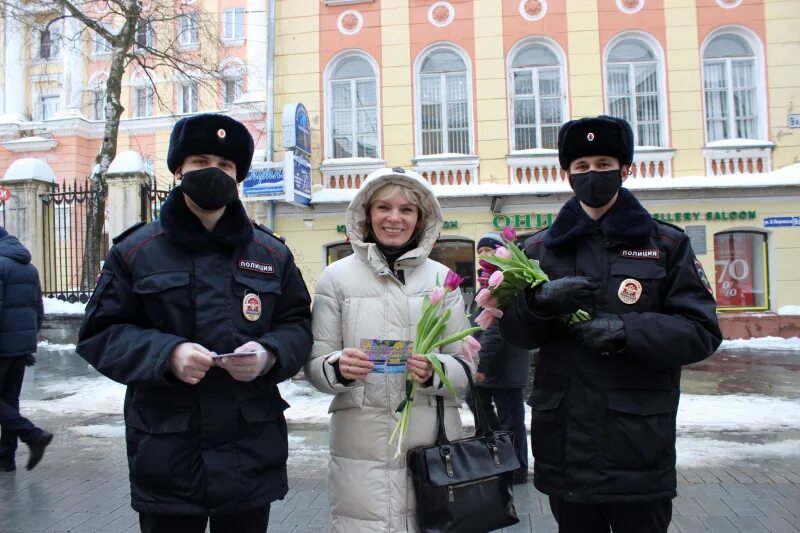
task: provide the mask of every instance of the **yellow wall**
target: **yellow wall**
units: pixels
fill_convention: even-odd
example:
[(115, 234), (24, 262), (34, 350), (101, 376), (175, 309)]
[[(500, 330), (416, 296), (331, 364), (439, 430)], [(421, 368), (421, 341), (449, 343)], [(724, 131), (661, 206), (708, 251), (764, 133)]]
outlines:
[(777, 0), (765, 3), (765, 21), (767, 34), (766, 53), (768, 98), (769, 103), (770, 139), (779, 145), (774, 154), (773, 168), (778, 168), (800, 161), (800, 129), (788, 129), (786, 116), (790, 113), (800, 113), (800, 40), (798, 36), (797, 29), (800, 24), (800, 3), (795, 0)]
[(409, 21), (408, 0), (381, 0), (381, 41), (382, 67), (381, 71), (382, 135), (383, 144), (382, 157), (388, 166), (408, 166), (414, 155), (413, 139), (414, 135), (412, 121), (413, 113), (413, 99), (411, 83), (413, 66), (410, 62), (410, 36), (408, 31)]

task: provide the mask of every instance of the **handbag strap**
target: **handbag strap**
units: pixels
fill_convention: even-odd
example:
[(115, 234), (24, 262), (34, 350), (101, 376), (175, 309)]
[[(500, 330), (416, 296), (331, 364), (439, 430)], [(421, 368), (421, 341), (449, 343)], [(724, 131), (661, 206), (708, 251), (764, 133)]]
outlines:
[[(477, 390), (475, 385), (470, 367), (462, 360), (458, 357), (453, 356), (453, 359), (461, 365), (464, 370), (468, 380), (471, 395), (474, 406), (476, 432), (476, 436), (487, 436), (492, 434), (488, 418), (482, 404), (478, 401)], [(436, 443), (439, 445), (446, 444), (450, 442), (447, 438), (444, 426), (444, 404), (442, 396), (436, 396), (437, 406), (437, 436)]]

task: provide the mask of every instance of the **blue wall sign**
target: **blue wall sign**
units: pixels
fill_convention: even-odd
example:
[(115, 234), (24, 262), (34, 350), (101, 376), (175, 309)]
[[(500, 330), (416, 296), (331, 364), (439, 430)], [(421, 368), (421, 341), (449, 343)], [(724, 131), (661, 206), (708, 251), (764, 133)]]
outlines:
[(800, 227), (800, 216), (781, 216), (779, 217), (770, 217), (764, 219), (764, 227)]
[(307, 155), (311, 156), (311, 132), (310, 123), (307, 111), (305, 107), (302, 103), (289, 103), (284, 106), (282, 116), (283, 138), (283, 145), (285, 150), (297, 150), (302, 152)]
[(275, 167), (255, 169), (251, 168), (243, 183), (243, 195), (272, 196), (280, 196), (284, 195), (284, 169), (282, 165)]
[(311, 197), (311, 164), (307, 157), (300, 153), (297, 152), (293, 153), (287, 153), (284, 169), (284, 175), (287, 176), (287, 189), (286, 200), (293, 203), (305, 206), (310, 205)]

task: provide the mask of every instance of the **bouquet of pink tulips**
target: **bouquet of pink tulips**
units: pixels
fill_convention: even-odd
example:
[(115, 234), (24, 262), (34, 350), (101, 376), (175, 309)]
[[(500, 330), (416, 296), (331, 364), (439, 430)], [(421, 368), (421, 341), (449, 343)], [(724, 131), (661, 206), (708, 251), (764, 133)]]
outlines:
[[(417, 326), (413, 352), (417, 354), (423, 354), (430, 362), (434, 371), (448, 391), (457, 397), (457, 392), (444, 373), (441, 362), (436, 354), (431, 352), (437, 348), (461, 340), (464, 359), (471, 360), (476, 356), (480, 349), (480, 343), (470, 335), (482, 328), (476, 327), (469, 328), (444, 338), (440, 338), (452, 314), (450, 308), (442, 311), (443, 305), (440, 305), (448, 292), (459, 290), (460, 285), (464, 278), (449, 270), (442, 287), (437, 278), (437, 285), (430, 294), (425, 296), (422, 308), (422, 315)], [(396, 426), (391, 435), (389, 442), (391, 444), (397, 437), (397, 444), (396, 457), (402, 453), (402, 444), (407, 433), (417, 384), (411, 378), (411, 373), (407, 370), (405, 374), (406, 386), (406, 396), (395, 410), (401, 414)]]
[[(485, 330), (496, 318), (501, 318), (503, 314), (499, 307), (505, 305), (519, 292), (529, 287), (533, 288), (549, 280), (548, 276), (540, 267), (538, 261), (528, 258), (525, 254), (516, 244), (516, 232), (511, 227), (505, 227), (501, 233), (501, 237), (507, 245), (496, 248), (494, 256), (481, 259), (479, 263), (484, 270), (484, 275), (489, 274), (488, 281), (488, 287), (478, 292), (475, 300), (484, 309), (476, 318), (476, 323)], [(559, 317), (563, 322), (567, 324), (588, 320), (591, 316), (581, 309), (572, 314)]]

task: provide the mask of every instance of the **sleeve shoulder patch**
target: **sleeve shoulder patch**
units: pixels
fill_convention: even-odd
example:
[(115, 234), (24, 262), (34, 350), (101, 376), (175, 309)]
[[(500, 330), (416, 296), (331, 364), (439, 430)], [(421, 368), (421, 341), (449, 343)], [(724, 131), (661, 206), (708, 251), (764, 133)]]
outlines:
[(285, 244), (285, 238), (274, 232), (265, 226), (264, 225), (253, 222), (255, 228), (280, 241), (280, 242)]
[(695, 257), (693, 257), (693, 261), (696, 272), (699, 278), (703, 285), (709, 293), (713, 295), (713, 290), (709, 281), (699, 260)]
[(118, 235), (112, 239), (113, 244), (117, 244), (122, 241), (137, 230), (146, 224), (146, 222), (142, 221), (131, 226)]

